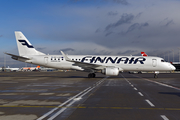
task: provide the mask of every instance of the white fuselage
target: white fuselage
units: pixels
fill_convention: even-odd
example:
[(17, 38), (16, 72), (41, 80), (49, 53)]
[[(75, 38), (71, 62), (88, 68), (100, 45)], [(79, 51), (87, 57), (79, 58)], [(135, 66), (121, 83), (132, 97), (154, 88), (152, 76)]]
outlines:
[[(119, 71), (170, 71), (175, 70), (175, 67), (169, 63), (164, 61), (162, 58), (158, 57), (152, 57), (134, 56), (109, 56), (91, 55), (68, 55), (68, 59), (69, 58), (74, 61), (78, 61), (80, 62), (94, 64), (105, 66), (113, 66), (119, 68)], [(73, 65), (75, 63), (67, 61), (66, 61), (64, 57), (61, 55), (29, 55), (28, 57), (32, 59), (30, 60), (26, 60), (26, 61), (18, 59), (21, 61), (30, 63), (47, 67), (62, 69), (72, 69), (84, 71), (85, 69), (81, 67)], [(96, 69), (102, 69), (101, 67), (97, 67)]]

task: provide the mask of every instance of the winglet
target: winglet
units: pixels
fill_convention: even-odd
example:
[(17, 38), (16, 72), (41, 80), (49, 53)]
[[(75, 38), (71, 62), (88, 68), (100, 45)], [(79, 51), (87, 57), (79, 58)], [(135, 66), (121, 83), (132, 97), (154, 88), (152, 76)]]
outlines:
[(65, 55), (63, 51), (61, 51), (62, 54), (66, 61), (73, 61)]

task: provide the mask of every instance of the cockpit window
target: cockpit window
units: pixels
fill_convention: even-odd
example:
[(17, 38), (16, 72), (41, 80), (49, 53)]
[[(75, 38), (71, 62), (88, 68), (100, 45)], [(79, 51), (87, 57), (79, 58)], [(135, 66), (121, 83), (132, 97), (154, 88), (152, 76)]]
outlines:
[(165, 62), (166, 61), (162, 59), (161, 62)]

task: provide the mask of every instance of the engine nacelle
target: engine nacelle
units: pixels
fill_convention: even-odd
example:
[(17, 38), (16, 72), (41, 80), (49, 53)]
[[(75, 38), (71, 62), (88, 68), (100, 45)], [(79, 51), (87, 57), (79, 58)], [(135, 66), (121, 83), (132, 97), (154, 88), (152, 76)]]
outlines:
[(117, 76), (119, 73), (119, 69), (117, 68), (108, 67), (102, 70), (103, 75), (104, 74), (110, 76)]

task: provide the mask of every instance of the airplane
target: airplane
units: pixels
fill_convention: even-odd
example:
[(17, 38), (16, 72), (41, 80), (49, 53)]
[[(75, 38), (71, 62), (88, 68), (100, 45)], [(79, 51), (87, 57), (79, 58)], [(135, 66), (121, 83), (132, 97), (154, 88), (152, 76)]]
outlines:
[(21, 71), (28, 71), (39, 70), (40, 68), (40, 66), (36, 66), (38, 67), (23, 67), (22, 66)]
[(107, 76), (118, 76), (119, 72), (128, 71), (154, 71), (154, 77), (157, 77), (160, 71), (171, 71), (175, 70), (175, 67), (169, 63), (164, 60), (163, 58), (150, 56), (146, 57), (142, 56), (119, 56), (99, 55), (67, 55), (62, 51), (61, 50), (62, 55), (46, 55), (46, 54), (36, 50), (33, 46), (23, 34), (23, 33), (19, 31), (15, 31), (16, 40), (18, 48), (19, 55), (9, 54), (11, 53), (4, 53), (13, 57), (11, 58), (13, 59), (28, 63), (42, 66), (52, 68), (68, 70), (76, 70), (80, 71), (89, 72), (88, 77), (91, 78), (97, 77), (95, 73), (101, 71), (101, 73)]
[(6, 70), (15, 71), (13, 72), (18, 71), (19, 71), (19, 68), (10, 68), (9, 65), (6, 69)]
[(53, 71), (57, 69), (52, 68), (48, 68), (40, 67), (39, 65), (36, 67), (23, 67), (19, 70), (24, 71)]
[(3, 67), (2, 68), (1, 66), (0, 71), (3, 71)]

